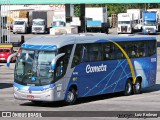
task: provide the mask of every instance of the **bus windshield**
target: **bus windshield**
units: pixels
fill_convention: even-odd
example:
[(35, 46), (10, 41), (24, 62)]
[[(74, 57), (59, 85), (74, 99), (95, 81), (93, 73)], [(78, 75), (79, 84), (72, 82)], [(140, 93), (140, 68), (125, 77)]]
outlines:
[(15, 70), (15, 82), (16, 82), (23, 85), (27, 85), (38, 86), (50, 84), (53, 81), (54, 77), (54, 73), (50, 70), (52, 59), (55, 57), (56, 53), (55, 51), (46, 51), (38, 50), (40, 51), (29, 50), (21, 49), (21, 52), (17, 60)]

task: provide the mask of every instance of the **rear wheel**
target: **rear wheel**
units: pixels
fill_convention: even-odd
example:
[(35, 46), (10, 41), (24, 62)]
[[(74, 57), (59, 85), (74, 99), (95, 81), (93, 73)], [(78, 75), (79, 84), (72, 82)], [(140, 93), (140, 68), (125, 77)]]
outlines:
[(135, 84), (133, 88), (134, 94), (140, 94), (141, 92), (141, 81), (137, 79)]
[(127, 80), (125, 87), (124, 95), (127, 96), (131, 95), (132, 93), (132, 84), (131, 80)]
[(70, 105), (74, 104), (76, 102), (77, 96), (75, 89), (72, 88), (68, 91), (65, 102)]

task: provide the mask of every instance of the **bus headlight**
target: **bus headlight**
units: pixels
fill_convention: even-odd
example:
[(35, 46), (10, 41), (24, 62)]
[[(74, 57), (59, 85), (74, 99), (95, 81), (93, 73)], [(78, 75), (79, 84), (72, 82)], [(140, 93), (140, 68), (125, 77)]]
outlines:
[(15, 92), (16, 90), (17, 92), (18, 88), (14, 86), (13, 88)]
[(47, 88), (49, 89), (45, 89), (42, 91), (47, 92), (48, 92), (54, 89), (55, 88)]

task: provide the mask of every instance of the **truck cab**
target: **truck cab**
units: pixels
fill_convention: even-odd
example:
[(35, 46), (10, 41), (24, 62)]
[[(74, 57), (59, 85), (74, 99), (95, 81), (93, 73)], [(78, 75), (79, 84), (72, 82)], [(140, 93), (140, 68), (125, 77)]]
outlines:
[(117, 30), (118, 34), (121, 33), (133, 33), (133, 14), (129, 13), (119, 13), (118, 16), (118, 29)]
[(18, 18), (14, 20), (13, 27), (13, 34), (18, 33), (27, 33), (28, 25), (28, 19), (26, 18)]
[(156, 12), (152, 11), (151, 12), (149, 11), (144, 11), (143, 14), (143, 33), (146, 34), (156, 34), (157, 28), (157, 16)]
[(32, 24), (32, 32), (33, 34), (38, 33), (46, 33), (46, 23), (45, 19), (33, 19)]
[(65, 22), (64, 21), (56, 20), (58, 21), (53, 21), (52, 28), (60, 27), (64, 27), (65, 26)]

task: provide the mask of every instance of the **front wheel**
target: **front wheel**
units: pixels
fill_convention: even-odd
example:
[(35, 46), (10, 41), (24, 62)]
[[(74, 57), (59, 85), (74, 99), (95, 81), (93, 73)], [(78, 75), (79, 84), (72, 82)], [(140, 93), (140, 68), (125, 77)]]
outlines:
[(70, 105), (74, 104), (77, 98), (77, 95), (75, 89), (70, 89), (67, 94), (65, 102)]
[(141, 92), (141, 81), (140, 80), (136, 80), (136, 82), (133, 87), (134, 94), (140, 94)]
[(125, 87), (124, 94), (126, 96), (128, 96), (132, 94), (132, 84), (131, 80), (127, 80)]

